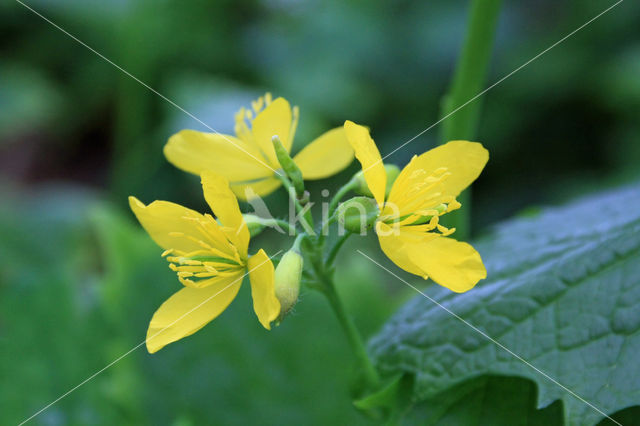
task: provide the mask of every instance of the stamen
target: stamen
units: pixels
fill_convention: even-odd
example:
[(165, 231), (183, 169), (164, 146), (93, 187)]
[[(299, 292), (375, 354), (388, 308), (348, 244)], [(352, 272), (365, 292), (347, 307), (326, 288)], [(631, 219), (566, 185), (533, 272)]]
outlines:
[(195, 260), (185, 259), (183, 262), (183, 264), (191, 266), (202, 266), (202, 262)]
[(252, 101), (252, 107), (256, 114), (258, 114), (261, 110), (263, 106), (264, 102), (264, 98), (262, 96), (255, 101)]
[(212, 277), (217, 276), (217, 273), (207, 272), (201, 272), (195, 274), (195, 277), (201, 278), (210, 277), (208, 278)]
[(198, 288), (198, 287), (194, 281), (189, 279), (178, 276), (179, 281), (185, 286), (187, 287)]
[(450, 228), (450, 229), (438, 224), (437, 226), (437, 230), (441, 233), (441, 236), (447, 236), (452, 234), (455, 232), (455, 228)]
[(439, 210), (435, 209), (427, 209), (425, 210), (419, 210), (415, 212), (416, 214), (417, 215), (425, 217), (429, 217), (429, 221), (432, 216), (439, 216), (442, 214)]
[(245, 140), (250, 139), (252, 134), (246, 122), (245, 123), (245, 118), (247, 114), (247, 110), (243, 107), (238, 110), (235, 116), (235, 124), (234, 129), (237, 135), (240, 139)]
[[(200, 221), (198, 228), (199, 230), (204, 236), (218, 241), (223, 240), (226, 246), (231, 249), (232, 253), (230, 254), (226, 253), (219, 249), (209, 246), (208, 250), (219, 255), (221, 257), (231, 260), (237, 261), (238, 263), (242, 263), (236, 247), (228, 238), (223, 229), (232, 229), (230, 228), (224, 228), (220, 229), (216, 226), (213, 226), (214, 220), (209, 216), (212, 222), (204, 222)], [(233, 229), (231, 232), (235, 232)]]

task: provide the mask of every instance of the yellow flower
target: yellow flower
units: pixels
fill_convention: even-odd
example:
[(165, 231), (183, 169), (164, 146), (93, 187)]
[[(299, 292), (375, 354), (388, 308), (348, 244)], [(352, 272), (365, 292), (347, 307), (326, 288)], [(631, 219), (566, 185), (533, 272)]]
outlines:
[(226, 179), (211, 172), (203, 172), (202, 183), (205, 199), (217, 218), (165, 201), (156, 201), (146, 206), (133, 196), (129, 198), (130, 206), (140, 223), (155, 242), (165, 250), (164, 254), (171, 269), (177, 272), (178, 278), (185, 287), (166, 300), (152, 317), (147, 334), (146, 346), (149, 352), (154, 353), (166, 345), (194, 333), (221, 314), (236, 296), (247, 270), (250, 278), (254, 310), (260, 322), (266, 329), (270, 329), (270, 323), (277, 318), (280, 312), (280, 304), (275, 295), (274, 278), (274, 267), (266, 253), (262, 250), (252, 256), (248, 257), (249, 232), (238, 206), (237, 199), (230, 190)]
[[(206, 170), (211, 170), (227, 178), (230, 182), (232, 191), (241, 199), (246, 200), (255, 196), (265, 196), (277, 189), (282, 182), (273, 175), (280, 168), (272, 143), (272, 137), (277, 134), (288, 153), (291, 149), (298, 121), (298, 107), (291, 108), (289, 102), (283, 98), (272, 99), (268, 93), (252, 103), (252, 109), (241, 108), (235, 116), (235, 136), (199, 132), (192, 130), (183, 130), (171, 137), (164, 148), (166, 159), (177, 167), (190, 173), (199, 174)], [(347, 140), (342, 127), (338, 127), (323, 134), (300, 151), (293, 159), (301, 171), (305, 180), (314, 180), (328, 177), (346, 168), (353, 159), (353, 151)]]
[(452, 141), (413, 158), (394, 181), (386, 201), (385, 196), (387, 176), (378, 150), (367, 129), (350, 121), (346, 121), (344, 127), (349, 141), (355, 151), (356, 158), (360, 161), (367, 184), (377, 203), (380, 212), (375, 227), (382, 250), (397, 266), (413, 274), (432, 279), (437, 283), (456, 292), (464, 292), (470, 289), (480, 280), (486, 278), (486, 271), (479, 254), (471, 245), (446, 237), (455, 231), (439, 224), (439, 217), (461, 206), (454, 198), (478, 177), (488, 160), (488, 151), (479, 143), (463, 141)]

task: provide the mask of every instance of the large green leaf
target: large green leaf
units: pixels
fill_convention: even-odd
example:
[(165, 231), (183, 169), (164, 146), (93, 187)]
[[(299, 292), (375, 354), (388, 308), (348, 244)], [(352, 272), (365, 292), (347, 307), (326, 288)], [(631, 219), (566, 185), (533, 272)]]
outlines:
[[(436, 286), (424, 291), (427, 295), (607, 414), (611, 414), (640, 402), (640, 332), (640, 188), (634, 186), (584, 199), (565, 207), (548, 209), (534, 217), (513, 220), (498, 227), (493, 235), (476, 244), (486, 263), (489, 278), (465, 294), (455, 294)], [(496, 395), (495, 376), (512, 376), (530, 379), (537, 385), (536, 408), (547, 407), (556, 400), (562, 400), (564, 423), (573, 425), (594, 424), (604, 418), (602, 414), (503, 349), (451, 314), (425, 297), (418, 295), (398, 312), (372, 341), (370, 347), (378, 366), (387, 374), (409, 373), (415, 375), (414, 395), (416, 402), (425, 401), (430, 410), (421, 420), (433, 424), (450, 414), (434, 413), (434, 407), (461, 407), (459, 402), (470, 389), (484, 387), (484, 394)], [(512, 383), (493, 408), (514, 419), (509, 408), (515, 400), (528, 398), (530, 382), (521, 379), (517, 392)], [(476, 424), (478, 411), (468, 410), (467, 422), (457, 417), (459, 424)], [(494, 380), (488, 384), (479, 381)]]

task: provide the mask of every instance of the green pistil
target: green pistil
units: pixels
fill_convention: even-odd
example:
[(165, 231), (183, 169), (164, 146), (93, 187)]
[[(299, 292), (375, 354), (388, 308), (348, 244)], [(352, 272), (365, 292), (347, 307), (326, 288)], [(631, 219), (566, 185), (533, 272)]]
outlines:
[[(429, 222), (433, 217), (431, 214), (426, 216), (422, 216), (418, 217), (415, 221), (410, 224), (412, 225), (419, 225), (424, 224)], [(391, 224), (400, 222), (411, 216), (413, 216), (410, 214), (384, 222), (390, 224)], [(447, 204), (441, 204), (432, 209), (438, 211), (439, 215), (446, 211), (448, 207)]]
[(193, 257), (184, 258), (186, 259), (198, 261), (203, 262), (211, 262), (227, 264), (232, 265), (239, 265), (238, 263), (233, 260), (221, 257), (211, 256), (191, 256)]

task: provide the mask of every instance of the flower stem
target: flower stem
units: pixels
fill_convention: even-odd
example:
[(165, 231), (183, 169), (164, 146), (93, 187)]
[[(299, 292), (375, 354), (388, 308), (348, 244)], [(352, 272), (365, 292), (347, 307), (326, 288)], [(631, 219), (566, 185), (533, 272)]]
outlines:
[[(482, 104), (479, 99), (464, 105), (480, 93), (487, 78), (489, 63), (494, 40), (494, 35), (502, 0), (472, 0), (468, 20), (467, 33), (457, 65), (450, 90), (443, 100), (443, 105), (441, 118), (449, 117), (442, 122), (441, 144), (457, 139), (471, 140), (475, 138)], [(466, 239), (470, 234), (470, 194), (468, 190), (461, 194), (458, 198), (464, 208), (451, 214), (452, 226), (456, 228), (456, 234), (459, 239)]]
[(356, 180), (352, 179), (338, 190), (337, 192), (330, 202), (328, 210), (330, 216), (332, 216), (336, 209), (340, 201), (349, 191), (353, 190), (356, 186)]
[[(275, 173), (275, 176), (281, 181), (287, 192), (292, 202), (294, 202), (297, 212), (301, 213), (305, 208), (300, 202), (297, 197), (295, 188), (289, 179), (283, 174)], [(316, 235), (313, 229), (313, 220), (310, 209), (307, 209), (305, 213), (301, 216), (301, 222), (305, 231), (306, 232), (312, 235)]]
[(342, 246), (347, 239), (351, 236), (352, 232), (348, 231), (338, 239), (334, 244), (329, 251), (328, 257), (327, 258), (326, 263), (330, 265), (334, 262), (336, 256)]
[(329, 218), (322, 225), (319, 237), (318, 238), (319, 244), (322, 248), (325, 243), (325, 237), (329, 227), (337, 218), (336, 214), (336, 209), (340, 201), (345, 195), (356, 187), (356, 180), (352, 178), (351, 180), (344, 185), (339, 189), (331, 200), (328, 209), (328, 214)]
[(280, 227), (282, 228), (292, 236), (296, 236), (297, 234), (295, 227), (293, 227), (285, 220), (274, 218), (267, 219), (259, 218), (261, 224), (267, 227), (273, 228)]
[[(366, 387), (369, 390), (379, 388), (380, 380), (378, 373), (370, 359), (361, 336), (351, 318), (347, 313), (343, 304), (336, 290), (333, 278), (333, 268), (332, 261), (323, 262), (322, 245), (318, 244), (317, 239), (309, 238), (301, 238), (300, 240), (306, 244), (304, 246), (311, 262), (311, 266), (314, 272), (316, 283), (314, 287), (325, 295), (334, 311), (360, 366)], [(332, 249), (332, 253), (330, 257), (334, 258), (340, 247), (349, 234), (346, 234)]]
[(380, 384), (380, 379), (378, 373), (370, 359), (360, 334), (351, 318), (346, 312), (344, 305), (337, 294), (333, 280), (325, 281), (324, 292), (339, 321), (345, 333), (351, 347), (362, 370), (364, 379), (368, 389), (376, 389)]

